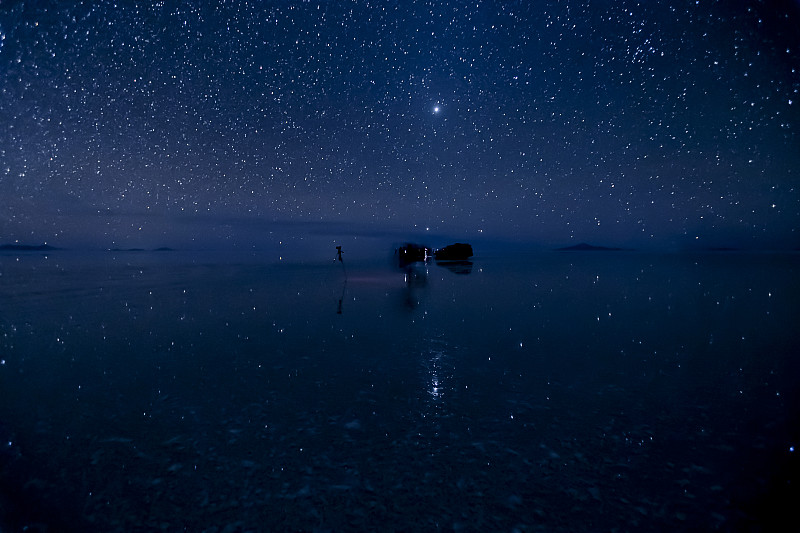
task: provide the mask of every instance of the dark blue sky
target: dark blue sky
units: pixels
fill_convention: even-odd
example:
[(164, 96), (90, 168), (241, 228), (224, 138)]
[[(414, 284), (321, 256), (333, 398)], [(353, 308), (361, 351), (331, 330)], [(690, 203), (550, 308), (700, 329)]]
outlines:
[(580, 241), (641, 247), (729, 246), (767, 248), (800, 246), (800, 3), (796, 1), (600, 1), (489, 2), (405, 1), (248, 2), (243, 0), (210, 2), (2, 2), (0, 15), (0, 241), (110, 247), (157, 246), (247, 246), (286, 235), (356, 233), (402, 237), (429, 233), (464, 240), (498, 239), (562, 245)]

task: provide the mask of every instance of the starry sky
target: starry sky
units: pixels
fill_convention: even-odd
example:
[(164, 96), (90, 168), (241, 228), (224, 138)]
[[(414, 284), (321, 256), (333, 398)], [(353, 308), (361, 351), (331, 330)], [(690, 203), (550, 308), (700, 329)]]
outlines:
[(48, 243), (57, 246), (257, 246), (266, 236), (350, 233), (399, 237), (433, 235), (467, 241), (486, 239), (565, 245), (581, 242), (639, 247), (704, 247), (793, 248), (800, 246), (800, 8), (798, 0), (535, 1), (359, 0), (295, 1), (1, 1), (0, 6), (0, 242)]

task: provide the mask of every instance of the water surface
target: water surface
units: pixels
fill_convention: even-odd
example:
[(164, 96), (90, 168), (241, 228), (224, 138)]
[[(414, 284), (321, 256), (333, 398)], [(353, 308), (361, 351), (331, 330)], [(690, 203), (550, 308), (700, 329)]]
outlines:
[(382, 257), (371, 263), (276, 264), (257, 256), (172, 253), (74, 253), (0, 255), (0, 529), (54, 531), (321, 531), (368, 530), (561, 531), (765, 529), (787, 515), (797, 496), (798, 401), (800, 294), (798, 255), (738, 254), (541, 253), (476, 256), (470, 265), (417, 265), (401, 271)]

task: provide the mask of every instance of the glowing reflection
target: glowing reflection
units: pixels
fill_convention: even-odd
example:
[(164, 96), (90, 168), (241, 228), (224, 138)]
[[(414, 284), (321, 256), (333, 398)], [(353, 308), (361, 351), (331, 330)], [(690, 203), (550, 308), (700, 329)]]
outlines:
[(444, 399), (446, 387), (448, 370), (446, 367), (446, 344), (441, 341), (435, 340), (431, 342), (432, 346), (423, 355), (423, 362), (426, 381), (426, 386), (427, 394), (431, 400), (438, 403)]

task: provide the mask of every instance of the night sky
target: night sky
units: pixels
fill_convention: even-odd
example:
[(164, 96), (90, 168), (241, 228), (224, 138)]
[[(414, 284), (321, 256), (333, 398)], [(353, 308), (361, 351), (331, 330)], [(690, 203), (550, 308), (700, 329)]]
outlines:
[(695, 247), (794, 248), (800, 244), (800, 1), (753, 1), (528, 1), (352, 0), (263, 2), (239, 0), (210, 2), (0, 1), (0, 242), (105, 247), (160, 246), (190, 247), (255, 246), (284, 235), (355, 233), (393, 237), (428, 235), (465, 240), (513, 240), (547, 245), (596, 244), (675, 249)]

